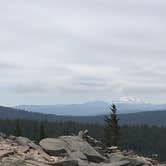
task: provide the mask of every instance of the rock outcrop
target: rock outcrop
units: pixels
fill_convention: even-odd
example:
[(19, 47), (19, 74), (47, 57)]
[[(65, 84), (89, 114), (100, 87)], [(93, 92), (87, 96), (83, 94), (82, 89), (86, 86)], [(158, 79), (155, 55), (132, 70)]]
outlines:
[(88, 130), (80, 132), (78, 136), (63, 136), (56, 138), (47, 138), (40, 141), (39, 145), (37, 145), (32, 141), (28, 139), (23, 137), (7, 136), (4, 134), (0, 134), (0, 166), (164, 166), (166, 164), (160, 164), (156, 161), (149, 158), (139, 156), (132, 152), (121, 151), (116, 147), (107, 147), (101, 142), (93, 138), (88, 135)]

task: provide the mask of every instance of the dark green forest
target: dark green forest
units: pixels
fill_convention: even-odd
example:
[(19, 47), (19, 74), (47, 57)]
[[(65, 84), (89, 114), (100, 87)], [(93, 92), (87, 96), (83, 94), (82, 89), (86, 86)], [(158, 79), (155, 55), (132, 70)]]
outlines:
[[(55, 137), (63, 135), (70, 135), (77, 134), (80, 130), (87, 129), (88, 129), (90, 135), (95, 138), (101, 140), (103, 140), (104, 134), (104, 126), (97, 124), (82, 124), (74, 122), (68, 121), (70, 122), (52, 122), (32, 120), (24, 120), (26, 119), (18, 120), (11, 120), (8, 119), (4, 120), (0, 120), (0, 132), (6, 133), (6, 134), (10, 135), (10, 134), (19, 136), (19, 135), (27, 137), (35, 141), (36, 143), (41, 139), (45, 137)], [(121, 149), (129, 150), (131, 149), (138, 153), (149, 157), (156, 152), (159, 156), (160, 161), (166, 161), (166, 127), (149, 126), (145, 125), (139, 126), (128, 126), (126, 125), (121, 127), (120, 131), (121, 133), (120, 145)]]
[[(91, 116), (60, 116), (51, 114), (47, 114), (31, 112), (26, 111), (12, 108), (8, 107), (4, 107), (0, 106), (0, 119), (18, 119), (37, 120), (44, 120), (54, 122), (58, 122), (56, 121), (62, 122), (71, 121), (79, 123), (84, 123), (84, 124), (88, 123), (93, 124), (99, 124), (104, 125), (105, 123), (104, 121), (105, 115)], [(124, 114), (118, 114), (118, 116), (120, 119), (119, 124), (122, 125), (126, 124), (131, 126), (134, 125), (138, 125), (147, 124), (151, 126), (153, 125), (160, 126), (166, 126), (166, 110), (157, 110), (155, 111), (151, 111), (134, 113)]]

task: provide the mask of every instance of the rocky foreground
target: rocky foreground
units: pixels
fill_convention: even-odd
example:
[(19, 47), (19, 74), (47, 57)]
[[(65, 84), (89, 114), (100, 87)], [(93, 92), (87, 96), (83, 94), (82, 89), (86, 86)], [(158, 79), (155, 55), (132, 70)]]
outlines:
[(0, 166), (162, 166), (166, 165), (166, 164), (161, 164), (158, 162), (149, 158), (142, 157), (137, 155), (132, 152), (120, 151), (115, 147), (106, 147), (100, 142), (89, 136), (87, 131), (81, 131), (78, 136), (63, 136), (56, 138), (47, 138), (40, 141), (40, 145), (36, 145), (33, 141), (23, 137), (7, 136), (4, 134), (0, 134)]

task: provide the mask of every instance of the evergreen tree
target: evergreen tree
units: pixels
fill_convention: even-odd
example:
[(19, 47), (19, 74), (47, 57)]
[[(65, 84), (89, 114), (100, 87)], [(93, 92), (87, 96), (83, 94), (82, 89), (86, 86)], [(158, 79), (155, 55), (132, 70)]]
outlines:
[(17, 119), (16, 122), (15, 135), (17, 136), (21, 136), (22, 135), (22, 131), (20, 121), (20, 119)]
[(33, 123), (33, 129), (32, 127), (33, 132), (32, 130), (33, 135), (33, 138), (35, 142), (37, 142), (39, 138), (39, 133), (38, 122), (34, 122), (36, 123)]
[(39, 136), (39, 141), (44, 138), (46, 138), (46, 134), (44, 122), (40, 122)]
[(105, 144), (108, 146), (117, 146), (120, 138), (120, 127), (118, 123), (119, 122), (119, 118), (117, 116), (117, 109), (115, 104), (112, 104), (110, 110), (112, 111), (108, 114), (110, 115), (105, 116), (105, 121), (106, 123), (105, 128), (104, 132), (105, 130)]

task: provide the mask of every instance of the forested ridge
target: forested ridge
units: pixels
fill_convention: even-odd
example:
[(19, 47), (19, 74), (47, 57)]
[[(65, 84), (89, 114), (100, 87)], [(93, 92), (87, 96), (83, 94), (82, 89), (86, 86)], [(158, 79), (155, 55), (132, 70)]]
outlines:
[[(4, 107), (0, 106), (0, 119), (18, 119), (37, 120), (50, 121), (54, 122), (58, 121), (60, 122), (71, 121), (80, 123), (99, 124), (103, 125), (104, 123), (104, 119), (105, 115), (91, 116), (60, 116), (49, 114), (38, 113), (21, 110), (7, 107)], [(166, 126), (166, 111), (164, 110), (161, 110), (157, 111), (151, 111), (135, 113), (124, 114), (120, 114), (118, 115), (120, 119), (119, 123), (122, 125), (126, 125), (124, 124), (131, 125), (147, 125)]]

